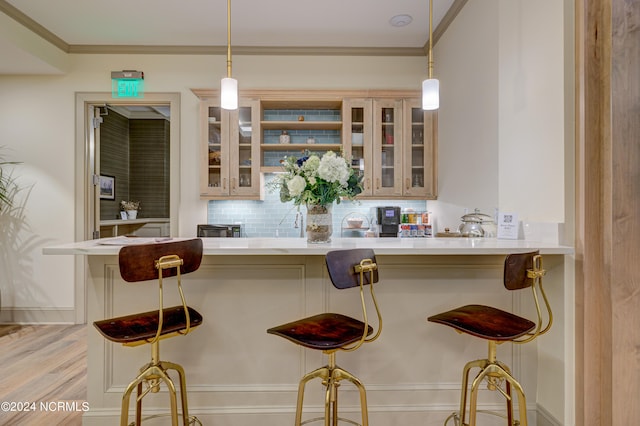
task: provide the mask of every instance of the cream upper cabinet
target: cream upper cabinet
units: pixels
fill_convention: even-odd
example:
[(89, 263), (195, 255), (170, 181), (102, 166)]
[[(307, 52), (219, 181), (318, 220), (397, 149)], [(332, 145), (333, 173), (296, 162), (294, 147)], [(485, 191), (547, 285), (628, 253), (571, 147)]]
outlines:
[(342, 153), (362, 178), (364, 192), (357, 198), (370, 199), (435, 199), (437, 195), (437, 112), (422, 111), (418, 92), (412, 91), (392, 91), (258, 90), (241, 92), (239, 110), (227, 111), (220, 108), (217, 90), (193, 89), (194, 93), (201, 98), (203, 147), (202, 154), (201, 197), (207, 199), (261, 199), (264, 188), (262, 173), (281, 172), (281, 161), (286, 156), (299, 156), (307, 151), (320, 154), (330, 150)]
[(247, 99), (240, 99), (238, 109), (231, 111), (222, 109), (217, 101), (204, 100), (201, 104), (203, 143), (202, 168), (200, 198), (211, 199), (227, 199), (231, 198), (246, 199), (261, 199), (260, 155), (259, 134), (260, 134), (259, 101)]
[(403, 139), (402, 192), (405, 197), (416, 197), (434, 200), (437, 196), (437, 156), (437, 111), (426, 111), (422, 110), (420, 99), (404, 99), (403, 104), (403, 127), (404, 135)]
[(436, 161), (437, 131), (437, 117), (436, 113), (422, 111), (418, 98), (405, 98), (382, 97), (378, 98), (346, 98), (343, 105), (344, 125), (344, 150), (347, 157), (351, 159), (352, 165), (363, 178), (363, 192), (359, 198), (381, 198), (432, 199), (437, 198)]
[(402, 195), (402, 155), (403, 151), (402, 104), (402, 99), (373, 99), (373, 132), (372, 136), (373, 160), (372, 168), (373, 182), (372, 195), (378, 197), (397, 197)]
[(373, 99), (368, 99), (360, 98), (358, 99), (345, 99), (343, 103), (343, 115), (344, 119), (343, 136), (344, 156), (351, 162), (351, 166), (362, 179), (363, 191), (362, 196), (372, 195), (373, 185), (373, 159), (372, 134), (373, 130), (372, 121), (372, 115)]

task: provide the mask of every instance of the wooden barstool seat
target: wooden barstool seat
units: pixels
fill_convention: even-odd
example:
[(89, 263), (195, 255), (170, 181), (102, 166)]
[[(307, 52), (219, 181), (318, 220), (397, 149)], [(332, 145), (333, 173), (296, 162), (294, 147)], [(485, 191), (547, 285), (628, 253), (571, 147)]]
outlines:
[[(483, 381), (487, 382), (488, 389), (498, 391), (505, 397), (507, 405), (507, 426), (527, 426), (526, 399), (521, 385), (512, 375), (508, 366), (496, 358), (497, 345), (505, 342), (526, 343), (547, 332), (550, 328), (553, 320), (551, 308), (541, 283), (546, 270), (542, 269), (542, 257), (537, 252), (513, 254), (507, 256), (505, 260), (504, 277), (504, 287), (509, 290), (518, 290), (531, 287), (537, 314), (536, 322), (497, 308), (483, 305), (467, 305), (428, 317), (429, 321), (449, 326), (459, 331), (488, 341), (488, 358), (467, 362), (463, 370), (461, 399), (459, 412), (454, 413), (445, 420), (445, 426), (452, 418), (457, 426), (476, 426), (478, 388)], [(473, 368), (478, 368), (479, 372), (472, 383), (469, 401), (469, 424), (466, 421), (469, 372)], [(519, 419), (514, 419), (512, 399), (512, 387), (517, 393), (519, 405)], [(542, 296), (547, 309), (546, 324), (540, 308), (538, 293)]]
[[(177, 394), (175, 385), (167, 372), (172, 369), (178, 373), (180, 393), (182, 425), (201, 424), (197, 418), (188, 415), (187, 392), (185, 374), (183, 367), (174, 363), (160, 360), (159, 351), (160, 340), (189, 333), (202, 324), (203, 318), (201, 314), (191, 307), (187, 306), (181, 283), (181, 276), (196, 271), (201, 263), (203, 247), (200, 239), (185, 240), (146, 244), (136, 244), (122, 247), (119, 252), (119, 267), (122, 278), (128, 282), (157, 281), (159, 290), (159, 310), (127, 315), (94, 322), (94, 326), (108, 340), (128, 346), (151, 344), (151, 361), (142, 367), (139, 374), (126, 388), (122, 401), (120, 426), (128, 426), (129, 402), (133, 389), (137, 389), (135, 420), (133, 424), (140, 425), (142, 421), (142, 398), (150, 392), (157, 393), (162, 382), (166, 385), (169, 391), (171, 410), (171, 426), (178, 426)], [(177, 290), (182, 301), (181, 305), (165, 308), (163, 304), (163, 279), (176, 277)]]
[[(159, 319), (158, 310), (152, 311), (124, 316), (116, 318), (99, 321), (94, 323), (103, 336), (112, 341), (130, 346), (137, 344), (143, 344), (151, 342), (157, 335)], [(178, 334), (183, 334), (187, 327), (186, 315), (182, 306), (176, 306), (163, 309), (163, 324), (160, 333), (160, 339), (171, 337)], [(189, 327), (194, 328), (198, 326), (202, 323), (203, 318), (201, 314), (191, 307), (187, 307), (189, 314), (190, 322)]]
[[(340, 350), (345, 351), (354, 351), (365, 343), (374, 341), (381, 334), (382, 320), (373, 288), (373, 284), (379, 281), (374, 250), (365, 249), (329, 251), (326, 256), (326, 263), (330, 278), (334, 286), (339, 289), (359, 287), (361, 304), (363, 312), (363, 321), (337, 313), (323, 313), (294, 321), (268, 329), (268, 333), (280, 336), (298, 345), (311, 349), (319, 350), (328, 355), (328, 364), (304, 375), (299, 384), (295, 424), (297, 426), (316, 421), (324, 421), (324, 426), (335, 425), (340, 421), (360, 425), (354, 421), (338, 417), (338, 389), (341, 380), (346, 379), (359, 389), (362, 421), (361, 426), (368, 426), (368, 416), (365, 387), (359, 379), (336, 364), (336, 352)], [(320, 378), (325, 388), (325, 412), (323, 417), (314, 418), (302, 421), (303, 400), (306, 383), (315, 378)], [(378, 316), (378, 327), (376, 333), (372, 336), (374, 329), (368, 324), (364, 288), (367, 284), (370, 289), (370, 294)]]

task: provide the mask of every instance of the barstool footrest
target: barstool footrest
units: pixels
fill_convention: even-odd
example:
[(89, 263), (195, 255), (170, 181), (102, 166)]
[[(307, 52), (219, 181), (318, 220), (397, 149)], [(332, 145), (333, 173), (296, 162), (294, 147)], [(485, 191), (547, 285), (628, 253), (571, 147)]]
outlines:
[[(450, 415), (445, 419), (444, 426), (448, 426), (450, 420), (453, 420), (454, 422), (453, 426), (469, 426), (468, 422), (463, 424), (460, 421), (460, 414), (458, 410)], [(501, 413), (493, 411), (487, 410), (477, 410), (477, 414), (484, 414), (491, 415), (503, 418), (503, 419), (507, 419), (507, 416)], [(520, 420), (514, 419), (512, 426), (520, 426)]]
[[(300, 424), (301, 426), (306, 424), (325, 420), (324, 416), (322, 417), (318, 417), (306, 420), (301, 422)], [(339, 422), (344, 422), (358, 426), (362, 426), (361, 424), (349, 419), (338, 417), (337, 419), (339, 424)]]
[[(158, 414), (146, 416), (141, 419), (141, 422), (144, 423), (145, 421), (152, 420), (158, 418), (165, 417), (169, 417), (172, 415), (169, 413), (164, 413), (162, 414)], [(189, 416), (188, 421), (188, 426), (203, 426), (200, 420), (195, 416)], [(136, 426), (134, 421), (130, 423), (126, 426)]]

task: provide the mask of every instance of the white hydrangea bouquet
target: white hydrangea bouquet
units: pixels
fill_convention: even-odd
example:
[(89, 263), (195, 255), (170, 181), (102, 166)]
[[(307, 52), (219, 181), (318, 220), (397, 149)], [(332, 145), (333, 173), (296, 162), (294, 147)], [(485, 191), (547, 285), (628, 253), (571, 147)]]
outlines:
[(294, 201), (294, 205), (328, 205), (335, 201), (338, 205), (342, 198), (352, 199), (357, 195), (362, 192), (361, 177), (356, 174), (354, 170), (346, 160), (332, 151), (326, 152), (322, 157), (305, 151), (302, 157), (298, 158), (288, 156), (281, 160), (285, 173), (279, 174), (268, 184), (273, 191), (279, 190), (281, 202)]

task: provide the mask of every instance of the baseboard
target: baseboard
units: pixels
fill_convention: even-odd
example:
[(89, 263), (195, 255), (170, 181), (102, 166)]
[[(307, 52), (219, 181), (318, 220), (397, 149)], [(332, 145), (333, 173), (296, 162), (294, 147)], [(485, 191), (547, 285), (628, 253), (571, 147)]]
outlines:
[(543, 406), (537, 405), (537, 413), (536, 411), (537, 426), (563, 426), (563, 424), (547, 411)]
[(75, 310), (72, 308), (27, 308), (3, 307), (0, 311), (0, 323), (23, 324), (75, 324)]

